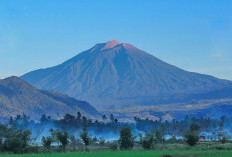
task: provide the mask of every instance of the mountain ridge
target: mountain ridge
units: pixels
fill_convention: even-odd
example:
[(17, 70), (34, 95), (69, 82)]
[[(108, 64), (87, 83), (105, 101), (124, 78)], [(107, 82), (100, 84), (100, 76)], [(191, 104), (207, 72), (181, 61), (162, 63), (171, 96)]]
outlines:
[(53, 91), (48, 91), (38, 89), (19, 78), (14, 76), (1, 80), (0, 81), (0, 109), (1, 107), (0, 114), (0, 119), (6, 119), (10, 116), (15, 116), (19, 114), (25, 114), (30, 116), (34, 120), (39, 120), (42, 114), (45, 114), (57, 119), (62, 118), (64, 114), (68, 113), (76, 115), (76, 112), (79, 111), (84, 115), (88, 117), (92, 117), (99, 118), (100, 116), (97, 110), (88, 103), (84, 101), (77, 100), (61, 93)]

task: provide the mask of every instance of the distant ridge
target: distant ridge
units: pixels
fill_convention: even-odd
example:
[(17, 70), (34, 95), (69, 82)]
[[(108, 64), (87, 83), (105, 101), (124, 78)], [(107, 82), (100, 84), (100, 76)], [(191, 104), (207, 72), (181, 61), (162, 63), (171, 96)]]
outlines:
[(42, 114), (47, 114), (45, 115), (50, 116), (53, 118), (58, 118), (58, 119), (63, 117), (65, 113), (69, 113), (75, 115), (79, 111), (84, 115), (88, 117), (95, 118), (101, 117), (97, 110), (88, 103), (84, 101), (77, 100), (68, 96), (54, 91), (50, 91), (40, 90), (32, 86), (21, 79), (17, 77), (13, 76), (0, 81), (0, 120), (6, 120), (11, 116), (15, 116), (19, 114), (25, 114), (30, 116), (32, 120), (39, 120)]
[(151, 104), (151, 105), (158, 104), (163, 101), (168, 103), (174, 101), (179, 97), (195, 95), (201, 93), (205, 93), (213, 91), (220, 90), (227, 88), (232, 88), (232, 82), (227, 80), (218, 79), (211, 76), (186, 71), (165, 62), (129, 44), (115, 40), (104, 43), (96, 44), (95, 46), (88, 50), (81, 53), (67, 61), (59, 65), (45, 69), (42, 69), (30, 72), (20, 77), (21, 78), (39, 88), (44, 89), (54, 90), (65, 93), (75, 98), (88, 101), (100, 110), (123, 108), (130, 106), (146, 105)]

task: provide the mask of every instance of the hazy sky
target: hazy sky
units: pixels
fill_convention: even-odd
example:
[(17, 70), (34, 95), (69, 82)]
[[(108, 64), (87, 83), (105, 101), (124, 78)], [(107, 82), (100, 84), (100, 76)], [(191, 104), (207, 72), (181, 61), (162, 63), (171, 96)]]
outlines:
[(32, 70), (56, 65), (99, 43), (114, 39), (132, 44), (137, 47), (150, 53), (163, 60), (186, 70), (212, 75), (221, 78), (232, 80), (232, 0), (145, 0), (82, 0), (41, 0), (37, 1), (33, 0), (0, 0), (0, 79), (13, 75), (19, 76)]

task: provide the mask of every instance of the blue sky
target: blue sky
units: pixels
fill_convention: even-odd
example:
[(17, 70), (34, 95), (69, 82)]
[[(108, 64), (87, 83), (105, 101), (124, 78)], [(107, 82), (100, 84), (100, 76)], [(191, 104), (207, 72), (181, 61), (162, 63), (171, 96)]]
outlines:
[(232, 0), (142, 0), (73, 0), (42, 0), (38, 1), (28, 0), (0, 0), (0, 78), (4, 78), (13, 75), (19, 76), (27, 72), (40, 68), (44, 68), (56, 65), (101, 42), (105, 42), (114, 39), (132, 44), (137, 47), (150, 53), (163, 60), (186, 70), (212, 75), (221, 78), (232, 80)]

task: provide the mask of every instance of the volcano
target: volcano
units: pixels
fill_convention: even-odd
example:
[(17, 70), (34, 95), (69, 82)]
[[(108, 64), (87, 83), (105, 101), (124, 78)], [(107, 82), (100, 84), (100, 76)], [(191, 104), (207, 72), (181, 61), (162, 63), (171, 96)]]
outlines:
[(96, 44), (95, 46), (88, 50), (81, 53), (59, 65), (52, 67), (33, 71), (21, 76), (22, 79), (35, 86), (41, 89), (54, 90), (64, 93), (72, 97), (90, 102), (95, 107), (102, 110), (109, 109), (116, 109), (141, 105), (146, 105), (167, 102), (177, 101), (183, 97), (200, 94), (232, 87), (232, 83), (231, 81), (219, 79), (211, 76), (186, 71), (165, 62), (148, 53), (145, 52), (128, 43), (121, 43), (115, 40), (104, 43)]

